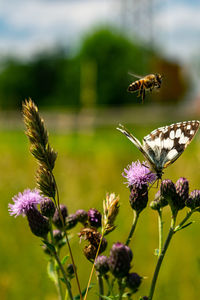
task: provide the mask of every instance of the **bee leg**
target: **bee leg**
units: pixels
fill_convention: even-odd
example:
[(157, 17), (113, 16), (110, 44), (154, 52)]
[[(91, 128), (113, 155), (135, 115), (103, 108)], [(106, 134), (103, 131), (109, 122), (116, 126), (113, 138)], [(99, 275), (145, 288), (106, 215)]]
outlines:
[(142, 103), (144, 103), (145, 95), (145, 89), (143, 89), (142, 94)]
[(138, 96), (136, 97), (141, 97), (142, 95), (142, 85), (140, 89), (139, 88)]

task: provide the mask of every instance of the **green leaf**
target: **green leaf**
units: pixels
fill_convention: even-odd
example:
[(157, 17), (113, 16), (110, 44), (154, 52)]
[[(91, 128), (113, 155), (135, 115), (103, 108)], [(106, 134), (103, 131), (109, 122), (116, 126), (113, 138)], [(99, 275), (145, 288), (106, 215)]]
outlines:
[[(73, 300), (79, 300), (80, 299), (80, 295), (79, 294), (75, 296), (74, 295)], [(86, 295), (87, 288), (85, 288), (81, 293), (84, 298), (85, 293)], [(92, 288), (95, 284), (90, 284), (88, 291)]]
[(56, 250), (54, 246), (54, 245), (51, 244), (45, 240), (43, 240), (43, 242), (51, 252), (56, 252)]
[(48, 262), (47, 267), (47, 273), (50, 279), (56, 284), (57, 284), (58, 280), (57, 275), (55, 271), (54, 264), (54, 263), (52, 260)]
[(61, 264), (64, 265), (69, 257), (69, 255), (67, 255), (62, 259)]
[(131, 293), (125, 292), (122, 296), (122, 298), (127, 298), (130, 294)]
[(193, 221), (190, 222), (183, 226), (179, 227), (175, 230), (175, 232), (179, 231), (187, 227), (193, 223), (195, 222)]
[(101, 298), (104, 299), (109, 300), (118, 299), (119, 297), (119, 295), (111, 296), (109, 296), (101, 295)]

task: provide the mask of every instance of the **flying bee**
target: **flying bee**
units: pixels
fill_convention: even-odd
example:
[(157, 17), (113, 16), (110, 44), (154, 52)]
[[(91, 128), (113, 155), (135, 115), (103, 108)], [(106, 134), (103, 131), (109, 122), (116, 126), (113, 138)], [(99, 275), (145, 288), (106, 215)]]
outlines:
[(160, 74), (156, 73), (157, 74), (150, 74), (144, 77), (139, 76), (134, 74), (130, 74), (133, 76), (139, 79), (131, 83), (128, 87), (128, 91), (130, 92), (134, 92), (139, 90), (138, 97), (141, 97), (142, 99), (142, 103), (144, 102), (145, 96), (146, 91), (150, 91), (151, 93), (153, 89), (159, 89), (161, 86), (162, 81), (162, 77)]

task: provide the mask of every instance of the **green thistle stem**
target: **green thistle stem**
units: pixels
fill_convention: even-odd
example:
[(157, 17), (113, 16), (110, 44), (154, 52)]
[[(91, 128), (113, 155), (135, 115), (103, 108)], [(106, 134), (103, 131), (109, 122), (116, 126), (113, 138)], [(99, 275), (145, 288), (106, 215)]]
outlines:
[(56, 199), (54, 199), (55, 204), (56, 203), (57, 203), (58, 213), (59, 211), (59, 216), (61, 220), (63, 227), (63, 229), (66, 239), (72, 263), (75, 276), (78, 288), (80, 297), (81, 300), (83, 300), (83, 299), (82, 295), (79, 281), (77, 271), (76, 269), (74, 260), (71, 248), (68, 237), (67, 233), (65, 229), (64, 221), (60, 208), (60, 206), (59, 193), (56, 181), (54, 176), (52, 172), (53, 179), (55, 184), (57, 197), (57, 202), (56, 201)]
[(139, 212), (138, 214), (134, 209), (134, 212), (133, 223), (128, 237), (125, 244), (126, 245), (128, 246), (131, 240), (133, 234), (135, 230), (139, 216)]
[(122, 279), (120, 279), (118, 280), (119, 292), (119, 300), (121, 300), (123, 295), (125, 286), (122, 284)]
[[(64, 300), (64, 297), (61, 284), (59, 277), (60, 279), (60, 274), (58, 273), (60, 273), (58, 268), (54, 268), (56, 269), (57, 276), (57, 280), (56, 287), (58, 291), (59, 298), (60, 300)], [(51, 241), (55, 248), (53, 233), (52, 224), (52, 218), (49, 218), (50, 230)], [(55, 257), (55, 254), (54, 255)]]
[(162, 213), (162, 209), (159, 209), (158, 212), (158, 219), (159, 235), (159, 248), (158, 255), (160, 255), (163, 247), (163, 226)]
[(104, 290), (103, 279), (101, 275), (98, 275), (98, 279), (99, 289), (99, 300), (104, 300), (102, 299), (104, 298), (100, 297), (104, 295)]
[(68, 280), (67, 276), (63, 267), (62, 263), (61, 263), (59, 258), (57, 252), (55, 252), (53, 253), (56, 260), (62, 273), (64, 279), (68, 292), (68, 293), (70, 300), (73, 300), (73, 296), (72, 294), (70, 282)]
[(57, 277), (57, 286), (56, 284), (59, 296), (59, 300), (64, 300), (64, 297), (62, 289), (61, 283), (59, 279), (60, 277), (59, 271), (60, 270), (56, 269)]
[(157, 265), (156, 266), (153, 277), (152, 281), (148, 298), (148, 300), (152, 300), (155, 289), (156, 284), (158, 276), (164, 257), (169, 245), (175, 231), (174, 232), (175, 227), (176, 215), (174, 215), (173, 217), (172, 215), (172, 220), (168, 235), (165, 242), (160, 254), (158, 257)]

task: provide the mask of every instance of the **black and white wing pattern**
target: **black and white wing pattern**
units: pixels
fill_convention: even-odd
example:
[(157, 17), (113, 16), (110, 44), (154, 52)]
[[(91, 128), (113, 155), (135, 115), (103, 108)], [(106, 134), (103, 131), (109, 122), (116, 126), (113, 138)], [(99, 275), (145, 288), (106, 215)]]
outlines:
[(121, 125), (117, 129), (127, 136), (136, 147), (142, 152), (145, 157), (149, 162), (153, 170), (157, 173), (157, 177), (161, 178), (164, 169), (175, 161), (183, 152), (190, 143), (197, 132), (200, 126), (200, 122), (195, 120), (191, 121), (188, 121), (176, 123), (171, 125), (158, 128), (153, 131), (148, 135), (143, 138), (143, 145), (130, 133)]

